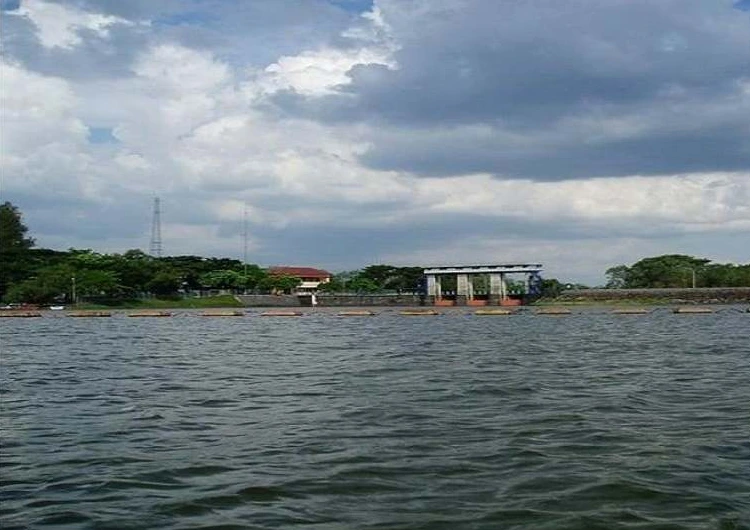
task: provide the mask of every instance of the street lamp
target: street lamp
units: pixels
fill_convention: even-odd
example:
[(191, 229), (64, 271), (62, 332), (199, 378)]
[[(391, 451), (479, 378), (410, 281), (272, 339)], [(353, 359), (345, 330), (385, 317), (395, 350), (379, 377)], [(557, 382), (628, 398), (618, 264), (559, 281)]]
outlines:
[(696, 288), (696, 269), (693, 267), (685, 266), (680, 267), (684, 270), (688, 270), (691, 272), (692, 288)]

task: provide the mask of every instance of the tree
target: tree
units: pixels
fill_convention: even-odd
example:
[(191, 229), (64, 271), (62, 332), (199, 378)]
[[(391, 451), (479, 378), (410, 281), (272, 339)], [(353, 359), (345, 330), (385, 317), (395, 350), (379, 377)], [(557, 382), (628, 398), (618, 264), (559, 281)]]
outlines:
[(258, 287), (263, 290), (275, 293), (285, 293), (289, 294), (297, 288), (302, 282), (301, 278), (293, 276), (281, 275), (269, 275), (258, 282)]
[(34, 240), (26, 237), (28, 229), (23, 223), (21, 214), (17, 207), (7, 201), (0, 206), (0, 298), (4, 295), (11, 284), (22, 280), (30, 274), (31, 264), (30, 260), (31, 256), (30, 250), (34, 245)]
[(72, 279), (75, 275), (75, 270), (66, 263), (43, 268), (36, 271), (34, 275), (22, 281), (12, 284), (4, 297), (9, 302), (19, 302), (39, 304), (45, 304), (66, 299), (71, 300)]
[(348, 290), (358, 293), (373, 293), (379, 291), (380, 289), (379, 285), (373, 280), (365, 276), (358, 276), (347, 283)]
[(240, 273), (232, 270), (214, 270), (202, 275), (200, 278), (200, 282), (202, 286), (210, 289), (236, 289), (241, 288), (244, 284), (244, 277), (242, 277)]
[(655, 288), (688, 287), (692, 285), (693, 274), (697, 280), (700, 276), (700, 270), (711, 260), (684, 255), (672, 254), (646, 258), (637, 262), (630, 267), (626, 284), (626, 288)]
[(542, 279), (541, 293), (543, 297), (554, 298), (558, 296), (562, 291), (564, 286), (561, 282), (556, 279)]
[(182, 282), (181, 277), (178, 272), (170, 268), (165, 268), (155, 274), (151, 280), (145, 286), (148, 291), (158, 296), (168, 296), (176, 294), (180, 288)]
[(359, 272), (358, 276), (364, 279), (369, 280), (382, 289), (386, 288), (387, 284), (393, 277), (396, 271), (396, 267), (389, 265), (380, 264), (378, 265), (370, 265)]
[(617, 265), (619, 266), (612, 267), (606, 270), (605, 274), (607, 278), (606, 288), (613, 289), (620, 289), (625, 288), (628, 286), (631, 273), (630, 268), (624, 265)]
[(10, 252), (16, 250), (27, 250), (34, 246), (34, 239), (24, 237), (29, 229), (23, 224), (21, 214), (17, 207), (7, 201), (0, 206), (0, 253)]

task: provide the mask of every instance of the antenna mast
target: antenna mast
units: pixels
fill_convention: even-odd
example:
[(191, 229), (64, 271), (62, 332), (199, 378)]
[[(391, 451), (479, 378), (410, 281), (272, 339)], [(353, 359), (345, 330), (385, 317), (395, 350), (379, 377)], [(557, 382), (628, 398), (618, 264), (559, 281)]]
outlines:
[(248, 245), (248, 236), (247, 213), (247, 204), (245, 202), (243, 212), (243, 256), (244, 274), (247, 275)]
[(150, 244), (149, 249), (149, 255), (156, 257), (162, 257), (162, 248), (161, 225), (161, 210), (159, 197), (154, 197), (153, 213)]

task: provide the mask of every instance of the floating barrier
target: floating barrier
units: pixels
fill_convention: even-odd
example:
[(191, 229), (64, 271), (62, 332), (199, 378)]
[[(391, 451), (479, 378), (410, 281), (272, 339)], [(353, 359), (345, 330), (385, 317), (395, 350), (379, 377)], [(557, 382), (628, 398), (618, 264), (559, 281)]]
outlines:
[(139, 312), (129, 313), (127, 317), (171, 317), (172, 313), (169, 311), (137, 311)]
[(672, 311), (676, 314), (709, 314), (714, 312), (714, 310), (710, 308), (704, 307), (679, 307), (681, 308), (676, 308)]
[(276, 311), (270, 311), (264, 312), (259, 316), (272, 317), (294, 317), (303, 316), (303, 313), (300, 311), (287, 311), (280, 310)]
[(651, 311), (647, 309), (637, 308), (628, 308), (624, 309), (614, 309), (611, 314), (624, 315), (636, 315), (649, 314)]
[(208, 310), (201, 313), (200, 312), (200, 316), (207, 317), (234, 317), (245, 316), (245, 312), (240, 310)]
[(366, 310), (353, 310), (349, 311), (342, 311), (338, 313), (338, 316), (347, 317), (370, 316), (376, 315), (376, 313), (372, 311)]
[(407, 316), (434, 316), (440, 314), (438, 311), (429, 309), (425, 310), (418, 310), (403, 310), (399, 312), (400, 315)]
[(108, 311), (73, 311), (67, 314), (68, 317), (81, 318), (92, 318), (111, 317), (112, 313)]
[(569, 315), (573, 312), (569, 309), (565, 308), (544, 308), (536, 310), (535, 314), (538, 315), (558, 316), (563, 315)]
[(2, 310), (0, 313), (0, 317), (11, 318), (31, 318), (42, 317), (42, 313), (38, 311), (26, 311), (6, 310)]
[(514, 311), (507, 309), (479, 309), (474, 312), (474, 315), (481, 316), (499, 316), (510, 315), (514, 314)]

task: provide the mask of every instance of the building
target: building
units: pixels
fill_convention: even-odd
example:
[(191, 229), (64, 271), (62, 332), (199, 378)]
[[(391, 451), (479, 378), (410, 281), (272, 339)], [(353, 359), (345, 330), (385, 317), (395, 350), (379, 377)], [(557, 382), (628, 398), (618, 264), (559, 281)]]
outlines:
[(316, 291), (320, 285), (331, 281), (332, 274), (324, 270), (310, 267), (282, 266), (275, 266), (268, 269), (269, 274), (275, 276), (289, 276), (301, 278), (302, 282), (296, 290), (300, 293), (311, 293)]
[[(541, 264), (514, 264), (507, 264), (431, 267), (424, 270), (426, 282), (426, 294), (430, 303), (437, 305), (515, 305), (521, 304), (524, 297), (512, 297), (508, 291), (507, 284), (507, 276), (519, 274), (526, 276), (524, 284), (524, 291), (526, 296), (538, 296), (541, 292), (542, 279), (540, 275), (542, 268)], [(455, 278), (455, 292), (446, 292), (443, 288), (443, 281), (445, 277)], [(481, 277), (486, 277), (486, 292), (480, 292), (475, 288), (474, 281)]]

